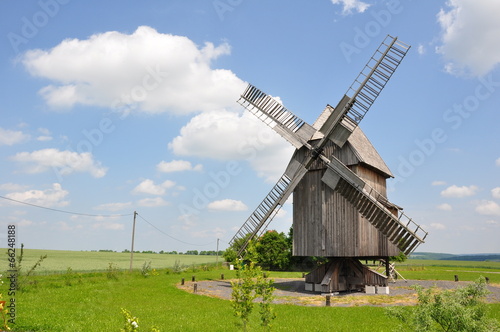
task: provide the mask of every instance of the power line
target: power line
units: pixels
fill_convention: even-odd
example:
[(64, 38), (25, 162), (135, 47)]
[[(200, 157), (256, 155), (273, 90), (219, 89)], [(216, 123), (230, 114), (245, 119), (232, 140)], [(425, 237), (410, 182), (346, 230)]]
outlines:
[(176, 241), (186, 244), (194, 246), (207, 246), (214, 243), (214, 241), (211, 242), (206, 244), (195, 244), (183, 241), (172, 236), (163, 231), (147, 220), (139, 214), (137, 214), (139, 217), (151, 226), (161, 233), (170, 238)]
[(35, 207), (48, 210), (57, 212), (62, 213), (92, 217), (106, 217), (104, 218), (119, 217), (130, 216), (134, 213), (124, 214), (113, 214), (109, 215), (101, 214), (93, 214), (74, 212), (63, 210), (46, 207), (26, 202), (21, 201), (6, 197), (2, 196), (0, 196), (0, 198), (18, 203)]
[[(58, 209), (43, 206), (35, 204), (17, 200), (3, 196), (0, 196), (0, 198), (14, 202), (34, 207), (48, 210), (56, 212), (82, 216), (95, 217), (103, 217), (107, 218), (131, 216), (135, 213), (121, 214), (113, 214), (109, 215), (101, 214), (93, 214), (76, 212)], [(148, 224), (159, 232), (168, 237), (176, 241), (186, 244), (194, 246), (207, 246), (214, 243), (214, 241), (206, 244), (195, 244), (184, 241), (174, 237), (163, 231), (147, 220), (141, 215), (137, 213), (136, 215), (138, 216)]]

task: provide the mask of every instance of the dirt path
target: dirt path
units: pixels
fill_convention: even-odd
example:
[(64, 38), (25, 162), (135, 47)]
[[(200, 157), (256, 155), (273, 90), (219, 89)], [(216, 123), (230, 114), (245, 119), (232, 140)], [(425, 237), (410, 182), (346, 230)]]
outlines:
[[(417, 295), (415, 291), (411, 286), (418, 284), (425, 288), (433, 287), (434, 286), (440, 289), (452, 289), (465, 286), (471, 282), (438, 281), (422, 280), (399, 280), (394, 283), (389, 283), (390, 295), (384, 295), (380, 294), (370, 295), (360, 292), (344, 292), (331, 297), (331, 306), (354, 306), (367, 305), (376, 306), (413, 305), (417, 303)], [(273, 303), (282, 304), (290, 304), (308, 306), (325, 306), (325, 296), (304, 290), (304, 279), (291, 279), (275, 278), (275, 293), (276, 297)], [(192, 293), (196, 282), (197, 294), (230, 300), (232, 290), (230, 280), (221, 280), (219, 281), (207, 281), (187, 282), (182, 286), (178, 283), (178, 288), (185, 290)], [(492, 293), (487, 296), (487, 301), (493, 303), (500, 303), (500, 287), (497, 285), (488, 285), (488, 289)]]

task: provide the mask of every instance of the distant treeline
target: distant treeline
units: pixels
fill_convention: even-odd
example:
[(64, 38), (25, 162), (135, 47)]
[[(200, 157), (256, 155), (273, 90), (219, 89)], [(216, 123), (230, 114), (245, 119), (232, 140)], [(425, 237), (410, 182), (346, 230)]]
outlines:
[(410, 259), (438, 260), (443, 260), (464, 261), (500, 261), (500, 254), (477, 254), (463, 255), (459, 255), (440, 253), (417, 252), (410, 255)]
[[(215, 256), (217, 255), (217, 251), (207, 251), (189, 250), (184, 253), (183, 252), (171, 251), (164, 251), (162, 250), (158, 252), (150, 250), (148, 251), (134, 251), (134, 253), (138, 253), (157, 254), (161, 254), (182, 255), (211, 255)], [(104, 250), (102, 249), (97, 251), (100, 252), (115, 252), (117, 251), (109, 250)], [(125, 249), (121, 252), (124, 253), (130, 253), (130, 250), (126, 249)], [(222, 256), (223, 252), (221, 249), (218, 253), (219, 256)], [(98, 250), (93, 250), (91, 250), (95, 252)]]
[(496, 255), (459, 255), (452, 257), (446, 258), (441, 259), (443, 260), (450, 260), (471, 261), (500, 261), (500, 254)]

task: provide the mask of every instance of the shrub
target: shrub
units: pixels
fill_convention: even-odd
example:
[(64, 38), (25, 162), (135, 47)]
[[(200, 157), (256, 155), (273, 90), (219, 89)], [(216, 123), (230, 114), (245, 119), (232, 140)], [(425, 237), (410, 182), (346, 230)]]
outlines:
[(241, 318), (244, 332), (246, 331), (254, 305), (254, 300), (258, 297), (262, 297), (259, 303), (260, 311), (261, 325), (266, 329), (270, 329), (272, 321), (276, 316), (270, 305), (274, 297), (273, 293), (275, 289), (272, 286), (273, 280), (262, 277), (262, 271), (260, 267), (256, 267), (254, 261), (243, 266), (239, 260), (238, 264), (241, 268), (236, 271), (238, 280), (230, 282), (233, 289), (231, 299), (231, 303), (235, 316)]
[(418, 305), (414, 308), (403, 307), (401, 308), (388, 308), (387, 312), (389, 316), (397, 318), (402, 323), (399, 330), (422, 331), (474, 331), (481, 332), (500, 331), (498, 321), (486, 318), (486, 305), (483, 300), (488, 293), (485, 280), (482, 276), (476, 283), (454, 290), (448, 290), (439, 292), (432, 288), (424, 290), (421, 286), (415, 287), (418, 294)]
[[(120, 332), (136, 332), (140, 331), (139, 324), (139, 319), (131, 314), (128, 310), (122, 308), (121, 310), (124, 318), (124, 328), (120, 329)], [(150, 332), (160, 332), (160, 330), (159, 329), (155, 327), (151, 327)]]
[(147, 262), (145, 261), (141, 269), (141, 272), (142, 276), (147, 277), (150, 275), (152, 269), (151, 266), (151, 261)]
[(108, 279), (114, 280), (118, 280), (118, 268), (116, 264), (110, 263), (109, 263), (106, 271), (106, 275)]

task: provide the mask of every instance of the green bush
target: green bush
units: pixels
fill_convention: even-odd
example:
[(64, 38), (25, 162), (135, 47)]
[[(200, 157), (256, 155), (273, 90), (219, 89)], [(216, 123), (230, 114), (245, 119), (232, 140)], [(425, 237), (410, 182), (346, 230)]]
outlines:
[(247, 331), (249, 321), (254, 305), (254, 300), (260, 296), (259, 307), (259, 311), (261, 323), (265, 330), (270, 330), (271, 326), (271, 322), (275, 319), (276, 315), (271, 306), (272, 300), (275, 298), (273, 294), (275, 289), (272, 285), (274, 281), (263, 277), (262, 268), (256, 267), (254, 261), (244, 265), (239, 260), (238, 263), (241, 268), (236, 271), (237, 280), (231, 282), (232, 290), (231, 303), (235, 316), (240, 318), (242, 322), (243, 330)]
[(418, 293), (418, 303), (416, 307), (395, 307), (387, 309), (388, 315), (396, 318), (402, 323), (398, 330), (409, 331), (472, 331), (483, 332), (499, 331), (500, 327), (497, 320), (487, 318), (487, 307), (484, 302), (484, 298), (488, 293), (486, 286), (485, 278), (481, 277), (473, 284), (454, 290), (449, 290), (438, 292), (434, 288), (424, 289), (420, 286), (415, 287)]

